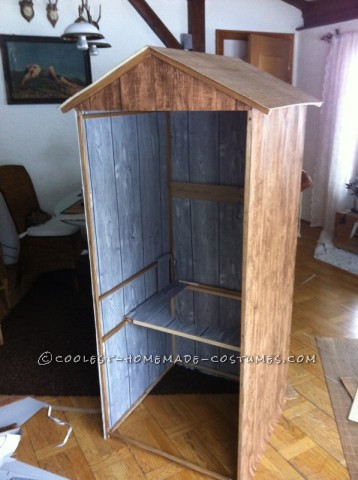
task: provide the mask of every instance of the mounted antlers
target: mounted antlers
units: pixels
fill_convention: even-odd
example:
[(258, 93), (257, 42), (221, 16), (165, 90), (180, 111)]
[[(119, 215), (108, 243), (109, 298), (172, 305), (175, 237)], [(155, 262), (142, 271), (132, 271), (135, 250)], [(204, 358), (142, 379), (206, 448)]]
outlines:
[(34, 16), (34, 8), (33, 1), (31, 0), (22, 0), (20, 1), (19, 2), (20, 8), (20, 12), (23, 17), (29, 22), (31, 21)]
[(93, 20), (93, 19), (90, 13), (90, 8), (88, 4), (88, 0), (81, 0), (82, 4), (78, 7), (79, 11), (79, 17), (85, 20), (84, 17), (84, 12), (86, 12), (87, 16), (87, 21), (92, 24), (98, 29), (99, 29), (99, 21), (101, 17), (101, 4), (99, 7), (99, 15), (97, 20)]
[(55, 3), (52, 3), (51, 0), (48, 0), (48, 3), (46, 7), (47, 13), (47, 17), (52, 26), (55, 27), (56, 24), (59, 18), (59, 15), (57, 7), (58, 0), (55, 0)]

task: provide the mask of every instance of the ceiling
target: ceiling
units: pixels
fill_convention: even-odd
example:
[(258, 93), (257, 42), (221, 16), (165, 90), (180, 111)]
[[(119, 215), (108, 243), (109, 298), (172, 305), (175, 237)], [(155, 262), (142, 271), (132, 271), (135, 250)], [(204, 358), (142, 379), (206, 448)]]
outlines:
[[(301, 10), (303, 18), (303, 25), (297, 30), (337, 23), (358, 18), (358, 0), (281, 0), (284, 2)], [(182, 46), (154, 11), (148, 4), (146, 0), (128, 0), (137, 11), (162, 41), (165, 46), (171, 48), (183, 48)], [(188, 8), (188, 31), (192, 34), (193, 48), (194, 51), (205, 51), (205, 0), (187, 0)]]
[(301, 28), (307, 28), (331, 24), (358, 18), (358, 0), (281, 0), (286, 3), (296, 7), (302, 11), (304, 23)]

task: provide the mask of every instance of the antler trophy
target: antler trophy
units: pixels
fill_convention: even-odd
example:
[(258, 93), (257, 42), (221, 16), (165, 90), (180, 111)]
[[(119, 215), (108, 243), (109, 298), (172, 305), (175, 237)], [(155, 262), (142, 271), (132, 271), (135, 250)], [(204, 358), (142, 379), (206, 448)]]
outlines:
[(29, 22), (31, 21), (34, 16), (34, 8), (33, 1), (31, 0), (22, 0), (20, 1), (19, 2), (20, 8), (20, 12), (23, 17)]
[(93, 19), (90, 13), (90, 7), (88, 4), (88, 0), (81, 0), (81, 6), (78, 7), (79, 11), (79, 16), (83, 18), (83, 15), (85, 11), (87, 15), (87, 21), (93, 25), (98, 29), (99, 29), (99, 21), (101, 17), (101, 4), (99, 7), (99, 15), (97, 20), (93, 20)]
[(51, 0), (48, 0), (48, 3), (46, 7), (47, 13), (47, 17), (52, 26), (55, 27), (56, 24), (59, 18), (59, 15), (57, 7), (58, 0), (55, 0), (55, 3), (52, 3)]

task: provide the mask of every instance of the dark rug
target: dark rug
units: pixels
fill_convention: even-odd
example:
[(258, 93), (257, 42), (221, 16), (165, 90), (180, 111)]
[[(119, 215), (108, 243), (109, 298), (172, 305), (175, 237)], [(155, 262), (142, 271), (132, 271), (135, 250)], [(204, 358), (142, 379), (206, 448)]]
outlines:
[[(65, 396), (76, 395), (99, 395), (98, 367), (94, 359), (96, 355), (96, 345), (94, 320), (89, 269), (88, 262), (83, 258), (78, 273), (80, 287), (78, 292), (74, 287), (73, 276), (68, 272), (56, 272), (44, 274), (39, 278), (3, 321), (2, 326), (5, 345), (0, 347), (0, 394)], [(209, 393), (237, 393), (238, 387), (236, 382), (213, 376), (175, 365), (153, 390), (150, 394), (159, 395), (182, 393), (202, 394)]]
[[(97, 364), (85, 361), (96, 355), (95, 329), (92, 303), (88, 272), (83, 272), (79, 279), (80, 289), (76, 292), (73, 275), (69, 272), (51, 272), (40, 277), (3, 321), (4, 346), (0, 347), (0, 394), (67, 396), (72, 395), (99, 395), (99, 386)], [(64, 362), (55, 362), (56, 357)], [(51, 363), (44, 364), (51, 358)]]

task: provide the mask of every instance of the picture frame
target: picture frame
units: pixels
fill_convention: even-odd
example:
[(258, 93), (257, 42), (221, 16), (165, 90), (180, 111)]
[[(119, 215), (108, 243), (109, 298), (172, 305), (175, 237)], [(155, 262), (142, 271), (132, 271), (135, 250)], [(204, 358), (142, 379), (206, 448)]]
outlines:
[(76, 43), (64, 41), (60, 38), (54, 37), (7, 35), (0, 35), (0, 42), (7, 100), (7, 104), (40, 104), (55, 103), (59, 104), (88, 85), (92, 82), (90, 59), (88, 51), (83, 52), (77, 49)]

